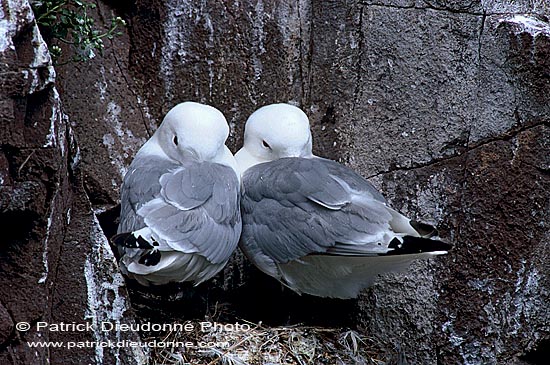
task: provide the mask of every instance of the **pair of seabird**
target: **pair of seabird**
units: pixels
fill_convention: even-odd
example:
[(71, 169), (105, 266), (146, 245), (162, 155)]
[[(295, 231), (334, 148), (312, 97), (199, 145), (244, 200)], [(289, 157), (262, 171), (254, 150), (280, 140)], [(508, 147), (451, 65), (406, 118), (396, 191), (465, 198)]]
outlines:
[(146, 285), (188, 281), (199, 284), (211, 278), (223, 268), (238, 244), (247, 257), (261, 270), (295, 291), (323, 297), (352, 298), (372, 283), (380, 273), (405, 270), (413, 260), (445, 253), (451, 246), (434, 238), (434, 227), (412, 221), (388, 206), (383, 196), (363, 177), (339, 163), (313, 155), (309, 121), (302, 109), (286, 104), (275, 104), (262, 107), (250, 116), (245, 126), (244, 145), (234, 157), (225, 145), (230, 130), (223, 114), (213, 107), (186, 101), (176, 106), (167, 114), (159, 128), (138, 152), (125, 177), (121, 191), (121, 215), (118, 233), (113, 240), (119, 249), (121, 268), (129, 276)]

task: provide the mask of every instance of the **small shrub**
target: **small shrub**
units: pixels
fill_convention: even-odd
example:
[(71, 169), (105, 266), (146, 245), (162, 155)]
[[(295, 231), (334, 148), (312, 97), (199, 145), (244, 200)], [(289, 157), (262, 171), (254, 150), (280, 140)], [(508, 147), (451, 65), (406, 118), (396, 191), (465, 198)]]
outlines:
[[(31, 5), (33, 9), (37, 23), (45, 39), (48, 43), (53, 62), (58, 65), (70, 62), (85, 62), (94, 58), (97, 52), (101, 55), (104, 48), (103, 38), (111, 39), (122, 34), (118, 29), (127, 24), (121, 17), (112, 17), (109, 29), (104, 32), (96, 29), (94, 19), (88, 15), (88, 10), (97, 8), (95, 4), (77, 0), (31, 0)], [(62, 54), (61, 43), (70, 45), (73, 54), (64, 62), (60, 63)]]

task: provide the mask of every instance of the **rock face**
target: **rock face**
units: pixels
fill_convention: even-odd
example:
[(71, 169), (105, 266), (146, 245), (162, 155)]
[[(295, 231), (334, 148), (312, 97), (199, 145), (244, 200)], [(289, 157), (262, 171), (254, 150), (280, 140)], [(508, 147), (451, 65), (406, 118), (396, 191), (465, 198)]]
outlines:
[[(455, 250), (447, 256), (415, 264), (407, 275), (386, 275), (355, 302), (339, 303), (295, 297), (249, 267), (239, 254), (221, 277), (205, 288), (240, 319), (317, 324), (321, 315), (326, 325), (355, 327), (384, 346), (388, 352), (399, 352), (400, 364), (538, 364), (547, 359), (550, 336), (549, 221), (550, 155), (550, 7), (547, 1), (438, 0), (294, 1), (147, 1), (99, 3), (95, 20), (107, 23), (112, 11), (126, 18), (129, 24), (124, 35), (106, 43), (105, 53), (86, 64), (70, 64), (59, 68), (54, 90), (54, 72), (25, 2), (14, 1), (2, 6), (2, 75), (0, 176), (2, 181), (1, 211), (9, 242), (0, 251), (0, 363), (35, 363), (46, 355), (46, 349), (31, 351), (22, 344), (39, 333), (14, 331), (15, 322), (40, 318), (65, 321), (88, 317), (113, 321), (131, 321), (121, 279), (93, 211), (97, 212), (108, 237), (115, 226), (120, 181), (133, 156), (173, 105), (186, 99), (208, 103), (223, 111), (231, 125), (230, 146), (234, 152), (241, 146), (244, 121), (257, 107), (274, 102), (291, 102), (303, 108), (312, 120), (315, 153), (344, 162), (370, 179), (383, 192), (393, 206), (409, 216), (438, 225), (441, 236), (455, 244)], [(81, 358), (100, 363), (118, 355), (105, 350), (97, 353), (82, 351)], [(137, 363), (141, 354), (130, 353), (117, 357)], [(50, 356), (78, 356), (53, 348)], [(75, 290), (68, 299), (61, 289), (69, 286)], [(258, 289), (270, 299), (263, 302), (255, 296)], [(79, 154), (73, 142), (71, 129), (78, 138)]]
[[(0, 79), (3, 87), (0, 96), (0, 142), (0, 221), (3, 237), (0, 249), (0, 364), (34, 364), (61, 363), (82, 364), (143, 363), (144, 355), (141, 349), (88, 347), (76, 349), (39, 347), (31, 348), (28, 343), (32, 341), (105, 341), (136, 340), (136, 334), (117, 331), (106, 332), (50, 331), (38, 327), (38, 323), (82, 323), (89, 322), (132, 323), (133, 319), (126, 297), (124, 282), (105, 237), (92, 210), (81, 181), (82, 175), (79, 169), (79, 152), (67, 115), (63, 113), (61, 100), (55, 85), (55, 74), (47, 48), (34, 21), (34, 16), (27, 1), (10, 1), (1, 5), (0, 36)], [(14, 325), (17, 323), (30, 323), (28, 331)]]

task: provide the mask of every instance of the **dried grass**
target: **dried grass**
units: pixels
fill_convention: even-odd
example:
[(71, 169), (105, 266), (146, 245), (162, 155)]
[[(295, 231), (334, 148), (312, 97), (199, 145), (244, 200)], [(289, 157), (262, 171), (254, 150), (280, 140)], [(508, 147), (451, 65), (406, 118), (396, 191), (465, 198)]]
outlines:
[[(151, 348), (151, 364), (158, 365), (300, 365), (321, 365), (325, 364), (336, 365), (382, 365), (386, 363), (382, 352), (374, 339), (364, 336), (352, 330), (339, 328), (327, 328), (297, 325), (291, 326), (269, 327), (262, 325), (262, 323), (254, 324), (243, 321), (239, 323), (250, 325), (250, 330), (244, 331), (233, 331), (219, 328), (211, 331), (201, 331), (198, 320), (191, 332), (172, 331), (159, 338), (149, 337), (145, 340), (177, 341), (196, 344), (191, 347), (183, 347)], [(197, 346), (202, 342), (204, 346)]]

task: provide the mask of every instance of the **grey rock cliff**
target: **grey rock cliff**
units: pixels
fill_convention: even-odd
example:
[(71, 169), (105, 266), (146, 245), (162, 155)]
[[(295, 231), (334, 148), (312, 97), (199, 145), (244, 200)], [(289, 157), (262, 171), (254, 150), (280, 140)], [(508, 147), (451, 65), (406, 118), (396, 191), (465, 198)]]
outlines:
[[(1, 52), (2, 61), (2, 116), (0, 173), (3, 180), (1, 214), (30, 223), (12, 226), (9, 248), (0, 250), (0, 294), (0, 357), (18, 365), (36, 354), (15, 349), (23, 338), (13, 328), (15, 322), (45, 315), (61, 320), (65, 313), (50, 310), (59, 304), (62, 278), (72, 272), (79, 295), (61, 306), (92, 317), (89, 303), (77, 298), (85, 291), (99, 297), (100, 282), (119, 289), (116, 303), (127, 303), (110, 251), (92, 211), (98, 213), (107, 237), (115, 225), (120, 181), (133, 156), (173, 105), (186, 99), (208, 103), (223, 111), (231, 125), (230, 147), (234, 152), (241, 146), (244, 121), (257, 107), (274, 102), (291, 102), (303, 108), (313, 123), (315, 153), (345, 163), (370, 179), (397, 209), (409, 216), (438, 225), (441, 237), (455, 243), (455, 250), (444, 257), (415, 264), (407, 274), (387, 275), (353, 303), (321, 302), (288, 294), (248, 265), (239, 253), (219, 278), (202, 289), (242, 319), (254, 307), (278, 303), (254, 313), (254, 320), (315, 324), (320, 320), (307, 313), (326, 306), (325, 324), (354, 327), (397, 355), (394, 363), (423, 364), (536, 364), (548, 355), (550, 336), (550, 256), (548, 245), (550, 175), (550, 6), (546, 0), (485, 0), (239, 1), (140, 1), (100, 3), (94, 18), (102, 24), (114, 12), (129, 20), (124, 35), (106, 43), (105, 53), (85, 65), (73, 63), (57, 69), (56, 90), (46, 51), (34, 50), (32, 16), (24, 7), (2, 6), (13, 24), (8, 33), (16, 45)], [(71, 172), (75, 153), (69, 130), (73, 131), (80, 144), (80, 172)], [(98, 301), (98, 309), (103, 316), (118, 315), (119, 311)], [(109, 264), (100, 271), (95, 264), (104, 256)], [(270, 299), (253, 298), (258, 289)], [(68, 250), (78, 242), (82, 251)], [(71, 224), (65, 221), (70, 206)]]
[[(0, 223), (3, 234), (0, 250), (0, 364), (34, 364), (79, 363), (110, 364), (121, 358), (124, 364), (142, 364), (145, 356), (141, 349), (87, 347), (78, 349), (37, 347), (29, 348), (28, 341), (115, 341), (136, 339), (136, 334), (118, 331), (104, 332), (49, 331), (36, 327), (37, 322), (56, 323), (77, 323), (92, 322), (133, 323), (133, 318), (123, 281), (110, 248), (95, 216), (82, 185), (82, 175), (79, 169), (79, 150), (55, 84), (55, 72), (52, 66), (46, 43), (42, 39), (31, 9), (27, 1), (10, 1), (1, 5), (0, 62), (0, 79), (2, 86), (0, 97)], [(19, 330), (14, 324), (27, 321), (31, 326), (28, 331)]]

